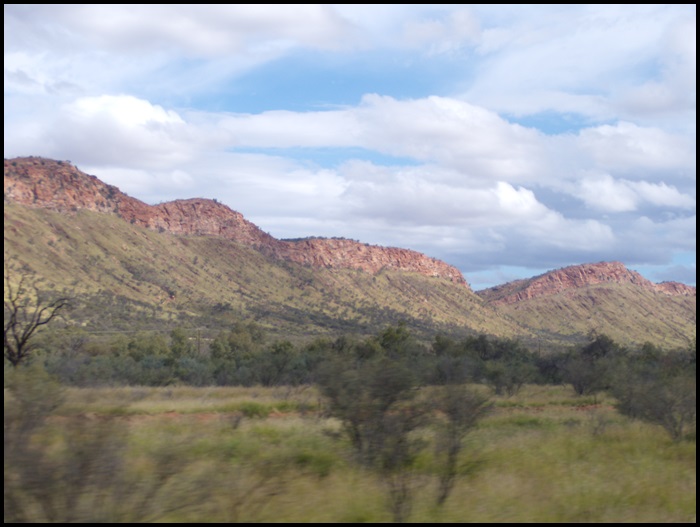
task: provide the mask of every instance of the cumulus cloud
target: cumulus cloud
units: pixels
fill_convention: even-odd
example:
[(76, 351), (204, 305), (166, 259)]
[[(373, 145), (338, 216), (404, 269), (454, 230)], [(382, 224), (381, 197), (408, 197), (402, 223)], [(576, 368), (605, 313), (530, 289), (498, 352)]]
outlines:
[[(276, 236), (334, 235), (420, 250), (460, 266), (467, 274), (500, 267), (544, 269), (585, 261), (671, 262), (675, 251), (695, 251), (695, 6), (568, 6), (410, 5), (199, 6), (95, 5), (5, 5), (5, 155), (42, 155), (69, 160), (148, 202), (191, 196), (216, 197)], [(295, 111), (284, 103), (286, 85), (281, 81), (264, 110), (246, 110), (240, 84), (258, 78), (247, 73), (264, 70), (260, 77), (275, 84), (275, 68), (291, 65), (300, 70), (315, 111)], [(344, 85), (345, 95), (337, 100), (329, 89), (317, 101), (316, 82)], [(361, 84), (352, 92), (357, 73), (381, 80), (381, 89)], [(415, 80), (410, 88), (393, 86), (394, 78)], [(572, 122), (565, 132), (547, 121)]]
[(634, 114), (662, 114), (689, 110), (694, 111), (696, 106), (696, 16), (678, 18), (669, 25), (662, 39), (662, 51), (659, 59), (661, 64), (659, 77), (645, 82), (631, 88), (620, 97), (619, 105)]
[(541, 169), (543, 144), (537, 131), (508, 122), (492, 112), (455, 99), (433, 96), (422, 99), (398, 100), (392, 97), (369, 94), (363, 97), (359, 105), (353, 108), (315, 112), (270, 111), (255, 115), (233, 115), (222, 118), (218, 125), (233, 135), (237, 146), (286, 148), (293, 147), (361, 147), (400, 157), (408, 157), (425, 162), (438, 162), (442, 166), (492, 179), (505, 178), (513, 181), (532, 179)]
[(128, 95), (80, 98), (62, 107), (53, 123), (46, 131), (51, 134), (50, 141), (56, 151), (63, 153), (72, 159), (80, 159), (89, 164), (95, 164), (155, 168), (176, 165), (190, 159), (193, 154), (193, 146), (184, 121), (176, 112)]
[(372, 217), (388, 223), (418, 226), (460, 225), (471, 227), (510, 224), (529, 218), (536, 219), (544, 215), (545, 207), (535, 199), (533, 192), (523, 188), (515, 188), (504, 182), (478, 186), (466, 185), (452, 178), (452, 174), (441, 178), (440, 168), (423, 166), (413, 167), (381, 167), (368, 162), (355, 161), (346, 163), (339, 169), (339, 173), (347, 183), (342, 198), (346, 212), (356, 217)]
[(131, 196), (137, 196), (142, 200), (152, 204), (184, 197), (199, 197), (199, 191), (194, 175), (184, 170), (152, 170), (132, 169), (120, 167), (81, 165), (80, 169), (89, 174), (97, 175), (101, 180), (119, 187), (121, 191)]
[(695, 168), (695, 142), (688, 137), (669, 133), (657, 128), (639, 126), (625, 121), (612, 125), (603, 125), (582, 130), (579, 135), (579, 143), (582, 149), (590, 154), (598, 167), (614, 170), (643, 170), (664, 170), (685, 171), (686, 176), (692, 176)]
[(675, 187), (660, 183), (651, 183), (643, 181), (616, 180), (608, 174), (601, 174), (583, 178), (579, 183), (577, 196), (585, 202), (588, 207), (608, 212), (621, 212), (634, 211), (644, 204), (661, 207), (684, 209), (694, 209), (696, 200), (691, 196), (680, 193)]

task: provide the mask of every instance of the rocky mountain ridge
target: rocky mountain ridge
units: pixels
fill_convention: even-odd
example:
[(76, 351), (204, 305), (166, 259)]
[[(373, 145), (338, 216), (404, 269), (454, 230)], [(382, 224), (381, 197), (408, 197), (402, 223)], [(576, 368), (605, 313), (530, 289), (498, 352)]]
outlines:
[(595, 285), (612, 283), (623, 284), (631, 284), (648, 291), (661, 293), (671, 296), (695, 296), (697, 288), (676, 282), (663, 282), (657, 285), (643, 277), (638, 273), (628, 269), (620, 262), (602, 262), (576, 265), (551, 271), (529, 279), (518, 280), (476, 292), (481, 298), (494, 305), (509, 305), (536, 298), (552, 296), (567, 291)]
[(427, 276), (444, 278), (467, 288), (468, 284), (459, 270), (442, 261), (411, 250), (370, 245), (345, 239), (312, 238), (297, 240), (279, 240), (264, 232), (237, 212), (214, 200), (198, 198), (172, 201), (155, 205), (149, 205), (122, 192), (116, 187), (103, 182), (96, 177), (84, 173), (67, 161), (59, 161), (38, 157), (4, 159), (4, 200), (28, 206), (45, 208), (62, 212), (69, 212), (85, 209), (97, 212), (114, 214), (133, 224), (155, 230), (184, 235), (200, 235), (217, 236), (252, 246), (273, 257), (315, 267), (359, 269), (374, 274), (384, 269), (414, 272)]
[(197, 198), (150, 205), (133, 198), (64, 162), (31, 157), (5, 160), (4, 205), (5, 259), (16, 269), (29, 270), (50, 294), (69, 294), (74, 301), (73, 321), (100, 330), (151, 328), (174, 323), (211, 327), (228, 327), (236, 320), (256, 321), (284, 336), (334, 335), (339, 331), (365, 333), (402, 320), (425, 336), (438, 331), (458, 334), (479, 333), (555, 345), (585, 341), (592, 331), (625, 343), (651, 342), (666, 348), (689, 345), (695, 339), (696, 288), (672, 282), (654, 284), (617, 262), (577, 265), (474, 293), (456, 268), (411, 250), (374, 246), (340, 238), (276, 239), (218, 201)]

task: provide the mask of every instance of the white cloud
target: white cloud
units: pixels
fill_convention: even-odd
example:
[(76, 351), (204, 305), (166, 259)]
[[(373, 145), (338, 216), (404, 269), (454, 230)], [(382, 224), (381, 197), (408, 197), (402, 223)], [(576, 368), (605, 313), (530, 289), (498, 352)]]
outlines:
[(459, 52), (464, 46), (470, 46), (479, 41), (481, 31), (477, 20), (468, 8), (462, 6), (439, 17), (434, 17), (418, 19), (412, 19), (405, 22), (402, 29), (402, 41), (406, 46), (419, 48), (429, 55)]
[(356, 29), (329, 5), (258, 5), (254, 4), (198, 5), (179, 5), (60, 4), (56, 5), (4, 5), (5, 49), (5, 89), (23, 92), (69, 90), (74, 94), (98, 96), (107, 93), (126, 92), (141, 98), (176, 94), (181, 97), (193, 93), (210, 92), (235, 77), (298, 50), (337, 50), (359, 44)]
[[(691, 5), (573, 6), (408, 5), (180, 6), (66, 5), (5, 5), (5, 155), (41, 155), (70, 160), (149, 202), (190, 196), (216, 197), (278, 236), (342, 235), (370, 242), (411, 247), (458, 262), (465, 270), (503, 264), (543, 267), (601, 259), (663, 260), (694, 242), (695, 175), (696, 7)], [(242, 86), (259, 78), (275, 83), (277, 67), (304, 67), (306, 61), (314, 67), (294, 73), (308, 81), (294, 108), (326, 103), (327, 111), (294, 111), (284, 103), (286, 84), (280, 80), (271, 111), (246, 110)], [(541, 112), (572, 124), (573, 132), (559, 134), (509, 122), (513, 117), (534, 116)], [(332, 90), (317, 98), (316, 81), (336, 80), (344, 95), (336, 101)]]
[(584, 179), (579, 184), (579, 191), (578, 195), (589, 207), (605, 211), (616, 212), (632, 211), (637, 209), (638, 196), (630, 186), (620, 182), (616, 182), (608, 173)]
[(233, 115), (220, 117), (212, 116), (216, 121), (216, 126), (230, 135), (234, 146), (283, 148), (300, 147), (359, 146), (361, 142), (358, 137), (357, 124), (353, 112), (341, 111), (309, 112), (269, 111), (254, 115)]
[(142, 200), (152, 204), (173, 199), (188, 197), (198, 197), (199, 190), (194, 177), (191, 173), (183, 170), (152, 170), (132, 169), (119, 167), (82, 165), (80, 169), (89, 174), (95, 175), (105, 182), (116, 186), (123, 192), (131, 196), (137, 196)]
[(579, 144), (582, 149), (590, 154), (598, 167), (611, 170), (633, 170), (637, 171), (656, 170), (667, 170), (684, 171), (687, 176), (694, 176), (695, 162), (695, 141), (687, 136), (675, 135), (656, 128), (638, 126), (628, 122), (620, 122), (615, 125), (604, 125), (583, 130), (579, 135)]
[[(514, 115), (529, 115), (550, 110), (580, 114), (596, 119), (614, 119), (631, 109), (630, 99), (636, 91), (642, 92), (655, 83), (662, 83), (668, 97), (687, 99), (689, 86), (669, 81), (676, 74), (663, 74), (649, 82), (649, 77), (655, 75), (654, 68), (662, 60), (668, 65), (676, 59), (666, 57), (683, 55), (689, 68), (672, 68), (677, 72), (695, 70), (695, 59), (682, 50), (694, 49), (695, 6), (674, 7), (636, 5), (633, 10), (616, 6), (593, 6), (580, 4), (554, 8), (529, 6), (516, 12), (503, 24), (505, 15), (496, 15), (497, 23), (493, 28), (489, 22), (495, 15), (486, 8), (479, 7), (476, 14), (482, 18), (483, 38), (479, 48), (482, 58), (473, 81), (464, 87), (463, 94), (465, 100)], [(674, 43), (669, 35), (684, 33), (681, 44)], [(692, 24), (678, 28), (680, 19), (693, 20)]]
[[(186, 5), (154, 5), (83, 4), (79, 5), (25, 6), (6, 6), (5, 13), (12, 22), (32, 31), (29, 35), (20, 35), (24, 42), (46, 38), (63, 38), (63, 42), (79, 39), (116, 51), (135, 53), (154, 50), (177, 51), (192, 56), (216, 56), (244, 51), (255, 53), (277, 45), (287, 47), (296, 45), (334, 48), (348, 38), (352, 28), (329, 6), (317, 4), (286, 5), (231, 4), (202, 6)], [(61, 25), (63, 35), (53, 35), (43, 30), (50, 25)]]
[(80, 98), (65, 108), (65, 117), (78, 122), (91, 120), (97, 117), (104, 117), (113, 120), (121, 126), (131, 127), (135, 126), (154, 127), (173, 124), (185, 124), (177, 113), (171, 110), (166, 110), (158, 105), (153, 105), (147, 101), (141, 100), (135, 97), (126, 95), (118, 96), (105, 96)]
[(633, 187), (638, 194), (640, 199), (652, 205), (662, 207), (670, 207), (684, 209), (694, 209), (696, 205), (696, 201), (693, 197), (680, 193), (675, 187), (667, 185), (663, 182), (657, 184), (644, 181), (638, 182), (625, 182)]
[(517, 181), (532, 179), (542, 168), (542, 136), (535, 131), (506, 121), (493, 112), (453, 99), (433, 96), (414, 100), (398, 100), (392, 97), (368, 93), (357, 107), (323, 112), (270, 111), (255, 115), (233, 115), (221, 118), (217, 126), (229, 132), (237, 146), (284, 148), (293, 147), (361, 147), (400, 157), (407, 157), (426, 162), (438, 162), (442, 166), (492, 180), (505, 179)]
[(657, 207), (681, 209), (695, 209), (695, 197), (680, 193), (675, 187), (662, 183), (650, 183), (646, 181), (631, 181), (623, 179), (614, 179), (610, 174), (596, 174), (584, 176), (579, 182), (576, 194), (590, 208), (608, 212), (624, 212), (635, 211), (646, 205)]
[(682, 17), (672, 22), (668, 27), (662, 39), (662, 49), (659, 59), (661, 64), (659, 77), (643, 83), (630, 89), (621, 96), (619, 102), (620, 106), (629, 111), (638, 114), (649, 113), (653, 114), (696, 110), (696, 17)]
[(150, 168), (155, 169), (175, 166), (188, 160), (194, 155), (195, 138), (189, 135), (185, 121), (175, 112), (129, 95), (80, 98), (62, 107), (55, 119), (47, 128), (46, 132), (55, 151), (63, 153), (72, 159), (79, 159), (88, 164)]

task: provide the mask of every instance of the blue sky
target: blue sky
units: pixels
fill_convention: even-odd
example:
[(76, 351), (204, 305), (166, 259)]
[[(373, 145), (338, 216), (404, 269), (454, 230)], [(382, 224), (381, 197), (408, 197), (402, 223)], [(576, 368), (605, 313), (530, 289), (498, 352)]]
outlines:
[(609, 6), (593, 5), (227, 5), (223, 6), (13, 5), (4, 6), (4, 145), (5, 157), (40, 155), (69, 161), (147, 203), (190, 197), (218, 198), (276, 237), (343, 236), (364, 242), (415, 249), (458, 266), (475, 290), (576, 263), (618, 260), (654, 281), (672, 280), (696, 284), (696, 5)]

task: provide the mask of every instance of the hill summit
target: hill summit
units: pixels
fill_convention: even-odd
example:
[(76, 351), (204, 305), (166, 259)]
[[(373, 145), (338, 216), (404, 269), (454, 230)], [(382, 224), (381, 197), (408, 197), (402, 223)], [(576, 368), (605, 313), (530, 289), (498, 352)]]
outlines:
[(36, 157), (22, 157), (4, 161), (4, 200), (32, 207), (39, 207), (62, 212), (72, 212), (83, 209), (97, 212), (114, 214), (133, 224), (153, 230), (175, 234), (217, 236), (252, 246), (275, 258), (315, 267), (358, 269), (374, 274), (384, 269), (412, 272), (431, 277), (444, 278), (469, 289), (468, 284), (459, 270), (442, 261), (412, 250), (371, 245), (340, 238), (308, 238), (297, 240), (279, 240), (264, 232), (237, 212), (214, 200), (198, 198), (172, 201), (155, 205), (149, 205), (125, 194), (117, 188), (81, 171), (69, 162)]
[(583, 342), (591, 332), (606, 334), (620, 343), (648, 341), (668, 347), (689, 345), (695, 337), (696, 288), (673, 282), (655, 284), (616, 261), (570, 266), (474, 293), (458, 269), (444, 262), (409, 249), (374, 246), (342, 238), (277, 239), (216, 200), (193, 198), (151, 205), (129, 196), (68, 163), (34, 156), (4, 160), (4, 224), (5, 260), (14, 268), (33, 274), (50, 293), (68, 295), (73, 299), (72, 321), (97, 330), (157, 328), (178, 323), (196, 327), (229, 327), (238, 321), (254, 321), (285, 336), (323, 334), (345, 331), (366, 333), (403, 320), (427, 337), (437, 331), (456, 334), (482, 333), (540, 343)]
[(629, 284), (648, 291), (658, 292), (673, 296), (695, 296), (696, 288), (676, 282), (664, 282), (657, 285), (643, 277), (638, 273), (628, 269), (620, 262), (601, 262), (571, 266), (551, 271), (532, 278), (513, 281), (508, 283), (480, 291), (477, 294), (494, 305), (513, 304), (541, 297), (547, 297), (559, 294), (569, 290), (576, 290), (589, 286), (604, 284)]

